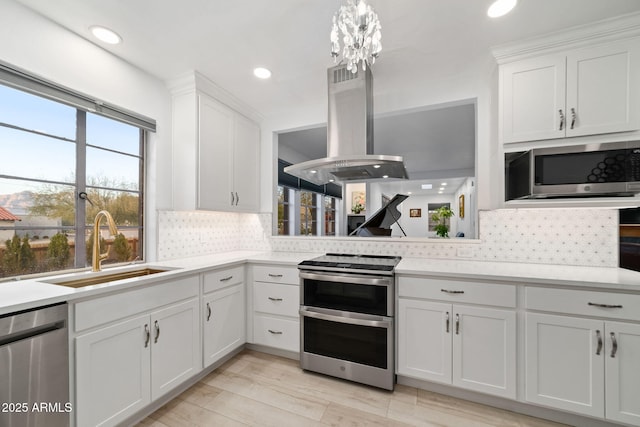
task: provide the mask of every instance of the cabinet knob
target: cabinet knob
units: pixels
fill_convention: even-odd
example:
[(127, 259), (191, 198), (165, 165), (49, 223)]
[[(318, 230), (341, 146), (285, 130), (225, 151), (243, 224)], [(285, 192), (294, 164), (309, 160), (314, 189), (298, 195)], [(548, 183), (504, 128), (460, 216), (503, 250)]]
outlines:
[(157, 343), (160, 335), (160, 331), (159, 322), (156, 320), (154, 323), (155, 330), (156, 334), (155, 333), (154, 343)]
[(149, 325), (147, 324), (144, 325), (145, 336), (145, 340), (144, 347), (147, 348), (149, 344), (150, 340), (150, 334)]
[(564, 125), (565, 117), (562, 109), (560, 109), (559, 112), (560, 121), (559, 128), (560, 131), (564, 129)]
[(615, 358), (618, 348), (617, 340), (614, 332), (611, 332), (610, 334), (612, 342), (612, 348), (610, 356), (611, 358)]

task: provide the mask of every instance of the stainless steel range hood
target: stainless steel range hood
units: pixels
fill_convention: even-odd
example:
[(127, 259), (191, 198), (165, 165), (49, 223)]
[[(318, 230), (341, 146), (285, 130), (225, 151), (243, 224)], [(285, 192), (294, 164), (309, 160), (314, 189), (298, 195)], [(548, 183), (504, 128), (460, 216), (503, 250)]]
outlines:
[(373, 102), (372, 85), (373, 79), (369, 68), (365, 71), (360, 70), (355, 74), (346, 69), (346, 64), (328, 69), (328, 117), (327, 158), (307, 161), (286, 167), (284, 172), (319, 185), (331, 182), (354, 181), (358, 182), (376, 179), (408, 179), (402, 156), (380, 155), (373, 154)]

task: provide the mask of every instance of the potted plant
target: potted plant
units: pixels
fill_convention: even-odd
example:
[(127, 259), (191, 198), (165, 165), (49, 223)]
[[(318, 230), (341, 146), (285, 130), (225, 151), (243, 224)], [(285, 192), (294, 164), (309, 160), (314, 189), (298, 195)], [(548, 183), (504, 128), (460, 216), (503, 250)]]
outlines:
[(454, 215), (453, 211), (451, 210), (449, 206), (440, 206), (431, 216), (432, 221), (437, 223), (435, 227), (436, 235), (440, 237), (447, 238), (449, 237), (448, 233), (449, 227), (446, 223), (448, 219)]
[(354, 214), (358, 214), (362, 212), (364, 210), (364, 206), (362, 204), (358, 203), (357, 203), (351, 207), (353, 208), (351, 209)]

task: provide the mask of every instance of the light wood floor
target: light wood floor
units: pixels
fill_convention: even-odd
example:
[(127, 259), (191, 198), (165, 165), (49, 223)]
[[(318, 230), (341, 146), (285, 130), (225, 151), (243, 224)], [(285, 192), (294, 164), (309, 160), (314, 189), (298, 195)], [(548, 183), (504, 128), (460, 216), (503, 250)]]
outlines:
[(397, 384), (394, 393), (321, 375), (302, 371), (296, 361), (253, 351), (243, 351), (204, 379), (141, 422), (137, 427), (275, 426), (279, 427), (326, 426), (460, 426), (468, 427), (493, 426), (509, 427), (514, 426), (548, 427), (561, 425), (555, 423), (481, 405)]

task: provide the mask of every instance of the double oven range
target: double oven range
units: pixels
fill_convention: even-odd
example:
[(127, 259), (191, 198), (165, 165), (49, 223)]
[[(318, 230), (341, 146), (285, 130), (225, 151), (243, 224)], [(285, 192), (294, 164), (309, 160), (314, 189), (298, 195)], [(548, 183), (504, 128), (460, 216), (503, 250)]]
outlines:
[(320, 257), (305, 261), (298, 265), (301, 287), (301, 302), (300, 311), (301, 337), (300, 360), (302, 369), (321, 373), (386, 389), (393, 390), (395, 381), (394, 368), (394, 315), (395, 311), (394, 268), (401, 258), (391, 256), (338, 254), (327, 254)]

